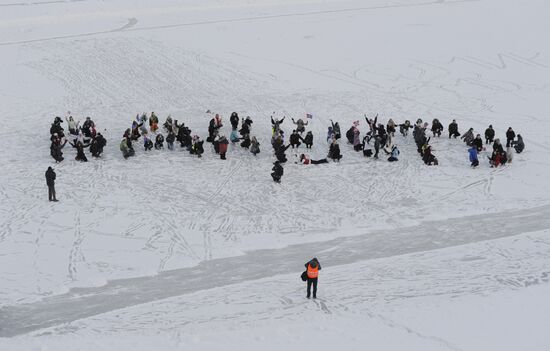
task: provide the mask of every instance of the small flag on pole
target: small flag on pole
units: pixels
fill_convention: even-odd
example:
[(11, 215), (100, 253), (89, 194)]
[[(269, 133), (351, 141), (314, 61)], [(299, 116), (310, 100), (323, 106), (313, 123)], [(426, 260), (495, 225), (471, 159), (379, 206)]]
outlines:
[(311, 119), (313, 118), (312, 114), (307, 113), (306, 116), (306, 118)]

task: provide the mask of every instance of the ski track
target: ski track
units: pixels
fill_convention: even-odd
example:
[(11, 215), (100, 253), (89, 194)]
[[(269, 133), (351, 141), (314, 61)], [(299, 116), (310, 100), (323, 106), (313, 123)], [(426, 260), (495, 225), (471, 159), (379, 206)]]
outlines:
[[(295, 245), (281, 249), (253, 251), (238, 257), (206, 261), (193, 268), (165, 271), (155, 276), (111, 281), (99, 288), (85, 288), (73, 289), (69, 293), (45, 298), (39, 302), (12, 306), (6, 306), (1, 309), (0, 336), (12, 336), (73, 321), (118, 309), (207, 289), (293, 272), (303, 263), (297, 260), (306, 252), (313, 254), (325, 250), (320, 258), (336, 266), (370, 259), (387, 257), (437, 249), (506, 237), (527, 232), (550, 228), (550, 205), (530, 209), (504, 212), (490, 216), (475, 216), (425, 223), (416, 227), (402, 228), (398, 230), (382, 230), (363, 235), (336, 239), (329, 241)], [(431, 235), (431, 231), (437, 228), (440, 234), (436, 241)], [(538, 280), (547, 279), (548, 272), (543, 272)], [(501, 225), (503, 219), (509, 220), (506, 226)], [(387, 245), (391, 242), (399, 242), (399, 245)], [(463, 230), (464, 225), (468, 227), (468, 232)], [(499, 278), (507, 285), (506, 279)], [(523, 286), (531, 283), (521, 282)]]

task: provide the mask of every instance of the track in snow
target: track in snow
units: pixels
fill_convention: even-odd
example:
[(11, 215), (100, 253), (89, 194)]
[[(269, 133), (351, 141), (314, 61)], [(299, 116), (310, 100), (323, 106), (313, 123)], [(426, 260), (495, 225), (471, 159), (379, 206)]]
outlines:
[(482, 215), (428, 222), (421, 225), (397, 230), (381, 230), (359, 236), (343, 238), (322, 242), (294, 245), (281, 249), (252, 251), (243, 256), (206, 261), (196, 267), (162, 272), (156, 276), (114, 280), (101, 287), (72, 289), (69, 293), (51, 297), (35, 303), (0, 308), (0, 337), (10, 337), (131, 306), (217, 287), (293, 272), (299, 273), (303, 263), (309, 256), (318, 255), (327, 265), (336, 266), (366, 260), (432, 250), (510, 236), (550, 228), (550, 205), (540, 207), (494, 214), (490, 216)]

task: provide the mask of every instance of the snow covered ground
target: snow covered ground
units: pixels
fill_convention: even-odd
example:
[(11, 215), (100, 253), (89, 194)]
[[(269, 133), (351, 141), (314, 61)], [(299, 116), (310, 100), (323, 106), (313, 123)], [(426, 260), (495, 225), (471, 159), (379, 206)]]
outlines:
[[(550, 346), (547, 330), (550, 248), (550, 154), (550, 106), (547, 101), (550, 91), (549, 3), (543, 0), (523, 1), (318, 0), (46, 1), (0, 0), (0, 163), (0, 350), (55, 349), (258, 349), (299, 349), (307, 342), (321, 349), (496, 350), (547, 350)], [(282, 185), (271, 182), (270, 114), (287, 117), (282, 127), (288, 134), (292, 129), (289, 119), (314, 114), (308, 127), (315, 134), (312, 159), (327, 156), (326, 130), (330, 120), (339, 121), (344, 131), (357, 119), (365, 132), (363, 114), (396, 121), (439, 118), (445, 126), (455, 117), (462, 131), (472, 126), (480, 134), (491, 123), (502, 140), (509, 125), (525, 138), (527, 149), (504, 168), (490, 169), (484, 151), (480, 168), (471, 170), (463, 142), (443, 138), (431, 141), (441, 166), (429, 168), (422, 163), (411, 138), (396, 137), (402, 155), (398, 163), (366, 159), (342, 141), (342, 163), (314, 166), (286, 165)], [(230, 131), (228, 120), (231, 111), (253, 118), (252, 134), (260, 140), (262, 152), (256, 157), (237, 146), (230, 146), (227, 161), (221, 161), (208, 146), (201, 160), (182, 150), (145, 152), (136, 144), (137, 157), (124, 161), (117, 144), (136, 113), (155, 111), (163, 123), (168, 113), (205, 138), (209, 119), (208, 109), (225, 117), (224, 134)], [(101, 159), (79, 164), (68, 145), (63, 163), (55, 165), (49, 154), (49, 127), (54, 116), (68, 112), (80, 119), (90, 115), (109, 142)], [(305, 261), (316, 255), (323, 265), (318, 301), (306, 301), (299, 276)], [(44, 171), (52, 164), (56, 170), (59, 203), (47, 203)]]

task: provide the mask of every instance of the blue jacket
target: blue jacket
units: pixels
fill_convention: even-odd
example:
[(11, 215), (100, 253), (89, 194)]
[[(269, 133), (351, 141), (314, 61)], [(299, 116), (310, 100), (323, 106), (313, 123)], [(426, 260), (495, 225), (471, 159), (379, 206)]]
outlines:
[(238, 130), (233, 130), (230, 135), (230, 140), (233, 142), (238, 142), (239, 140), (239, 135), (237, 131)]
[(394, 147), (391, 152), (391, 156), (395, 158), (397, 158), (398, 157), (400, 153), (397, 147)]
[(470, 162), (473, 162), (478, 160), (478, 152), (476, 148), (474, 147), (473, 147), (469, 149), (469, 158)]

